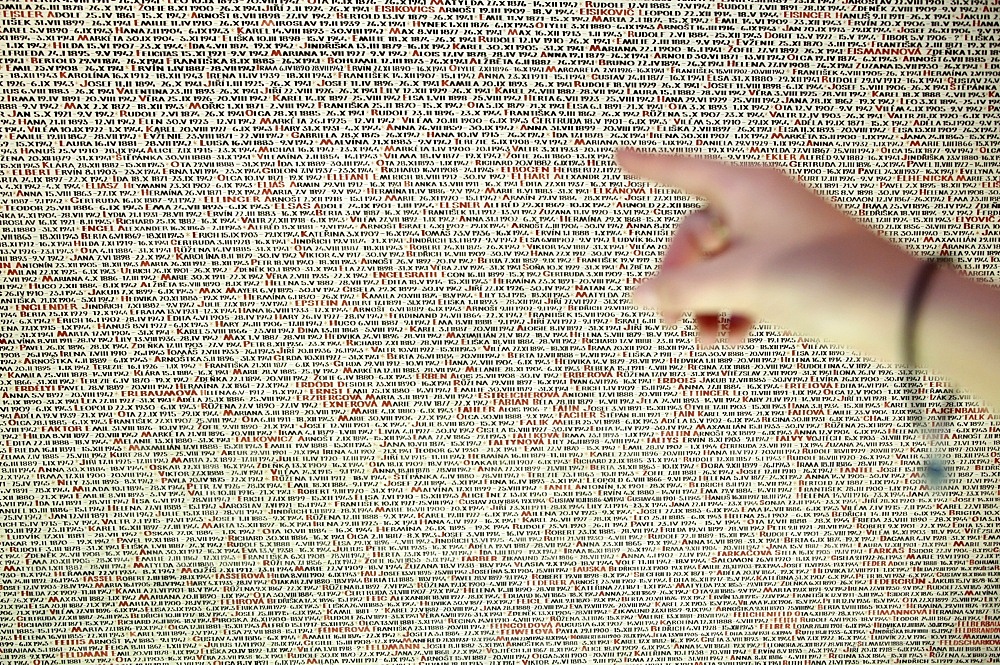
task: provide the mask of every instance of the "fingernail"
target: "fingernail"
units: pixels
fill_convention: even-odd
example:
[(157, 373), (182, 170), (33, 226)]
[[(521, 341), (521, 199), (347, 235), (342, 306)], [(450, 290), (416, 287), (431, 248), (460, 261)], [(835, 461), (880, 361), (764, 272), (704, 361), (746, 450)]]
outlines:
[(648, 281), (641, 284), (635, 288), (632, 295), (633, 301), (637, 307), (651, 310), (658, 309), (660, 305), (656, 290), (652, 282)]
[(730, 233), (728, 227), (716, 211), (712, 207), (705, 210), (709, 216), (707, 228), (696, 240), (702, 253), (706, 256), (711, 256), (720, 252), (728, 245)]

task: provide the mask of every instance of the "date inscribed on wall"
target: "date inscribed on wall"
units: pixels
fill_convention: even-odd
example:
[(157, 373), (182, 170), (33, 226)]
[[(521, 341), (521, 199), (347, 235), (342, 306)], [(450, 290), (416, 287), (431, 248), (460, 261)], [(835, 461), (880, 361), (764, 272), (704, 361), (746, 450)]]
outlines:
[[(817, 341), (762, 325), (742, 347), (698, 348), (690, 322), (670, 329), (630, 304), (631, 289), (655, 270), (678, 220), (698, 203), (684, 193), (628, 178), (613, 163), (616, 146), (689, 152), (786, 169), (915, 254), (947, 257), (979, 280), (996, 281), (1000, 204), (1000, 103), (996, 57), (1000, 7), (987, 2), (807, 2), (406, 0), (403, 4), (309, 1), (246, 4), (176, 1), (135, 3), (5, 3), (0, 11), (4, 58), (0, 67), (0, 353), (3, 379), (0, 427), (0, 653), (10, 663), (748, 663), (977, 662), (1000, 654), (999, 427), (992, 413), (934, 376), (917, 377)], [(922, 473), (928, 450), (914, 433), (913, 394), (928, 413), (948, 411), (950, 482), (931, 488)]]

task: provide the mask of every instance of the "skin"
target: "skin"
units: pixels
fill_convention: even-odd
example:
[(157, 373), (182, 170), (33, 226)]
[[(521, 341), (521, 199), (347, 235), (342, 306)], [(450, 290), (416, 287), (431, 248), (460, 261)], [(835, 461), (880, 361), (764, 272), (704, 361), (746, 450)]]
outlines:
[[(712, 344), (719, 337), (721, 314), (730, 314), (729, 341), (740, 342), (756, 321), (765, 320), (784, 329), (848, 346), (883, 362), (902, 363), (905, 308), (921, 261), (875, 233), (801, 183), (774, 169), (737, 165), (690, 155), (647, 153), (622, 148), (616, 158), (625, 172), (704, 198), (708, 207), (683, 218), (656, 274), (637, 287), (633, 297), (638, 306), (659, 311), (666, 324), (673, 324), (686, 312), (694, 312), (702, 339)], [(914, 336), (917, 364), (942, 374), (1000, 410), (1000, 289), (970, 280), (951, 269), (939, 269), (933, 276), (922, 302)]]

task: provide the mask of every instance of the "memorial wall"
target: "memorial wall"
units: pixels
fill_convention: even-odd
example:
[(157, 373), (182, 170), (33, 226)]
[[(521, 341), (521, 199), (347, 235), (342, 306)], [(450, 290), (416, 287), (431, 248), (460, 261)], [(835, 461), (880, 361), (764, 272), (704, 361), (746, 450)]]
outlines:
[[(1000, 6), (994, 2), (409, 1), (405, 4), (302, 2), (3, 3), (0, 12), (0, 351), (3, 397), (0, 412), (0, 661), (14, 663), (480, 663), (516, 665), (634, 663), (968, 663), (1000, 658), (1000, 426), (985, 405), (938, 377), (886, 364), (762, 323), (741, 346), (698, 344), (691, 319), (669, 329), (630, 302), (631, 290), (656, 270), (679, 219), (701, 204), (689, 194), (626, 176), (613, 161), (616, 147), (687, 152), (784, 169), (917, 255), (946, 258), (977, 279), (996, 282), (1000, 226)], [(924, 465), (939, 453), (951, 470), (940, 485), (928, 481)], [(926, 422), (945, 430), (929, 441)]]

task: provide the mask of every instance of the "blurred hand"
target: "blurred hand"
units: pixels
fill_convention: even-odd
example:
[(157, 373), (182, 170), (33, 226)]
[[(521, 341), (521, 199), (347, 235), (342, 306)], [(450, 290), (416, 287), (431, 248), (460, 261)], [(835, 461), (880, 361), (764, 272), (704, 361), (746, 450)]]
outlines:
[(697, 156), (645, 153), (623, 148), (616, 157), (625, 172), (703, 197), (708, 205), (682, 219), (660, 265), (660, 270), (637, 288), (633, 296), (638, 305), (659, 311), (667, 323), (674, 323), (686, 310), (694, 313), (703, 342), (714, 343), (719, 333), (719, 315), (725, 312), (731, 313), (730, 341), (741, 341), (755, 321), (763, 319), (785, 329), (855, 347), (882, 359), (898, 362), (906, 296), (919, 260), (877, 235), (803, 185), (775, 169), (730, 164)]

